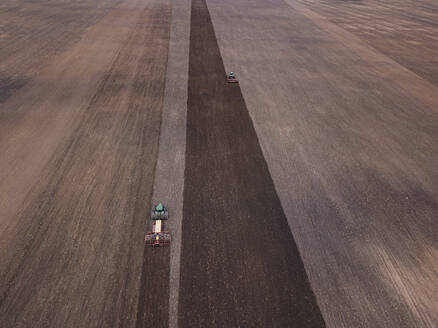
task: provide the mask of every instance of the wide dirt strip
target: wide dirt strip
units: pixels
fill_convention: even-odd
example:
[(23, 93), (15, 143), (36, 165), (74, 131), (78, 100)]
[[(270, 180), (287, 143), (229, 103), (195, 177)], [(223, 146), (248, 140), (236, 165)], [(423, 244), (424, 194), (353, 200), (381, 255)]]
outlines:
[(164, 248), (156, 249), (149, 246), (145, 247), (143, 262), (143, 266), (139, 294), (139, 300), (137, 310), (137, 317), (136, 328), (161, 327), (168, 327), (169, 315), (169, 285), (170, 263), (170, 248)]
[(179, 327), (325, 327), (324, 322), (311, 289), (298, 251), (285, 218), (249, 115), (238, 85), (230, 85), (225, 82), (225, 72), (206, 3), (202, 0), (193, 0), (192, 5), (189, 75), (185, 185), (184, 196)]

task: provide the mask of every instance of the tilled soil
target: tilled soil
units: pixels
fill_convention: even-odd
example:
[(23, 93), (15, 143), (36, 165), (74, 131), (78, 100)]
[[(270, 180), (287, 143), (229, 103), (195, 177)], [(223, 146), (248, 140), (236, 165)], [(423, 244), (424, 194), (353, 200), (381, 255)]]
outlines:
[(152, 327), (161, 328), (168, 327), (169, 317), (169, 291), (170, 251), (170, 247), (153, 248), (149, 246), (145, 246), (141, 279), (138, 299), (136, 328), (145, 328)]
[[(437, 163), (436, 66), (436, 5), (430, 0), (409, 3), (396, 0), (381, 2), (303, 0), (312, 12), (294, 1), (207, 0), (215, 27), (214, 31), (205, 0), (194, 0), (192, 5), (181, 269), (181, 288), (172, 288), (174, 296), (179, 292), (179, 326), (184, 327), (433, 327), (436, 320), (436, 263)], [(175, 192), (174, 185), (182, 182), (171, 174), (155, 180), (161, 121), (170, 115), (170, 126), (179, 126), (169, 140), (182, 133), (181, 125), (172, 125), (185, 111), (186, 99), (173, 89), (185, 85), (187, 55), (173, 55), (174, 80), (165, 89), (175, 96), (166, 115), (162, 115), (169, 46), (170, 0), (22, 1), (5, 0), (0, 3), (0, 327), (174, 327), (176, 312), (169, 308), (170, 287), (169, 272), (178, 260), (169, 264), (170, 248), (153, 249), (143, 247), (144, 232), (152, 227), (149, 218), (152, 190)], [(242, 85), (226, 84), (221, 51), (227, 67), (238, 70)], [(164, 161), (176, 152), (176, 142), (163, 142)], [(178, 213), (166, 223), (179, 233)], [(172, 15), (172, 20), (181, 23), (185, 16)], [(353, 34), (367, 43), (358, 47)], [(178, 297), (170, 302), (176, 309)], [(349, 34), (335, 32), (340, 27)], [(170, 210), (181, 210), (180, 203)]]
[[(401, 327), (435, 328), (438, 317), (438, 254), (437, 250), (438, 174), (438, 89), (433, 85), (367, 42), (293, 0), (250, 1), (246, 0), (207, 0), (224, 64), (228, 70), (236, 70), (241, 79), (240, 87), (251, 117), (279, 197), (327, 326), (336, 328)], [(362, 7), (385, 5), (390, 2), (356, 1), (327, 1), (328, 6), (352, 7), (344, 14), (353, 20)], [(397, 1), (398, 11), (385, 11), (385, 19), (389, 25), (397, 21), (397, 12), (404, 12), (416, 19), (421, 17), (409, 9), (413, 2)], [(411, 30), (409, 36), (421, 43), (425, 35)], [(373, 27), (379, 22), (369, 15), (364, 27)], [(421, 67), (421, 59), (400, 51)], [(427, 0), (414, 2), (416, 6), (426, 6)], [(429, 50), (422, 48), (425, 56), (432, 55)], [(424, 25), (425, 33), (434, 30)]]
[[(0, 253), (0, 327), (124, 327), (135, 326), (138, 317), (145, 320), (162, 315), (157, 321), (166, 323), (168, 312), (157, 300), (155, 287), (163, 290), (168, 281), (168, 257), (155, 258), (144, 252), (143, 235), (148, 226), (154, 171), (156, 163), (169, 40), (170, 2), (153, 0), (139, 7), (140, 12), (135, 27), (125, 40), (86, 109), (71, 122), (75, 129), (71, 136), (57, 147), (16, 216), (14, 224), (7, 227), (2, 239), (3, 245), (8, 245)], [(147, 315), (137, 314), (137, 310), (147, 312)], [(149, 279), (140, 278), (142, 272)], [(168, 295), (161, 297), (167, 303)], [(67, 100), (69, 92), (64, 89)]]
[(325, 0), (301, 0), (305, 5), (346, 30), (358, 36), (379, 51), (390, 57), (416, 74), (438, 86), (438, 3), (432, 0), (412, 1), (388, 0), (383, 2), (374, 0), (366, 1), (343, 0), (337, 1)]
[(305, 270), (279, 201), (238, 84), (226, 84), (225, 72), (205, 0), (193, 0), (192, 5), (189, 69), (186, 164), (185, 178), (179, 319), (179, 327), (325, 327), (324, 322), (309, 284)]
[(122, 0), (104, 0), (94, 3), (87, 0), (82, 0), (65, 2), (57, 0), (19, 1), (3, 0), (0, 5), (0, 104), (7, 100), (13, 94), (24, 86), (38, 74), (42, 67), (47, 66), (55, 56), (60, 54), (81, 38), (85, 30), (98, 22), (109, 11), (120, 4)]

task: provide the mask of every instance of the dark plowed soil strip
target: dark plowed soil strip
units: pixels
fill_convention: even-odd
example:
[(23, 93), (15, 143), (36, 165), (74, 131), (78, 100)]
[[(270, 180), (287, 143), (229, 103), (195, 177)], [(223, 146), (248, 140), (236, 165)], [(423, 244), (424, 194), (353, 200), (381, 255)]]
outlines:
[(205, 0), (192, 0), (189, 75), (189, 87), (183, 233), (179, 325), (183, 327), (325, 327), (324, 322), (312, 291), (298, 251), (285, 218), (239, 87), (225, 82), (225, 72)]
[(157, 249), (158, 248), (145, 247), (143, 266), (143, 273), (141, 279), (141, 284), (138, 307), (136, 328), (145, 328), (152, 327), (161, 328), (168, 327), (169, 307), (169, 297), (170, 249), (169, 247)]

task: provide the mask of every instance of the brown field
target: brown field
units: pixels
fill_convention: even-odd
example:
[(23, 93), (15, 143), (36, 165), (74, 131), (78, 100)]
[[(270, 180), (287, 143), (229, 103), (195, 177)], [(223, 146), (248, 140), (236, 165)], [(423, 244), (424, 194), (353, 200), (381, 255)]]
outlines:
[[(33, 79), (2, 102), (1, 139), (1, 216), (0, 327), (73, 327), (132, 326), (136, 324), (139, 295), (143, 295), (142, 304), (149, 302), (148, 297), (155, 299), (152, 293), (141, 293), (142, 289), (163, 289), (150, 280), (157, 271), (150, 265), (160, 262), (169, 263), (163, 259), (144, 261), (142, 239), (150, 208), (164, 91), (170, 20), (170, 2), (125, 1), (111, 4), (106, 13), (67, 50), (46, 60)], [(92, 2), (83, 3), (85, 15)], [(165, 269), (160, 281), (167, 282)], [(145, 318), (151, 318), (152, 312), (146, 311)], [(69, 15), (70, 8), (66, 6), (64, 15)]]
[(380, 52), (390, 57), (397, 62), (418, 75), (438, 86), (438, 2), (431, 0), (411, 1), (388, 0), (384, 1), (338, 0), (302, 0), (308, 7), (348, 31), (356, 35)]
[[(433, 0), (408, 1), (396, 0), (99, 0), (5, 0), (0, 3), (0, 327), (228, 327), (435, 328), (438, 321), (438, 7)], [(143, 247), (143, 235), (150, 227), (149, 213), (152, 201), (164, 200), (171, 211), (167, 226), (173, 235), (172, 248), (154, 249)], [(241, 83), (232, 85), (224, 82), (225, 71), (235, 70)]]

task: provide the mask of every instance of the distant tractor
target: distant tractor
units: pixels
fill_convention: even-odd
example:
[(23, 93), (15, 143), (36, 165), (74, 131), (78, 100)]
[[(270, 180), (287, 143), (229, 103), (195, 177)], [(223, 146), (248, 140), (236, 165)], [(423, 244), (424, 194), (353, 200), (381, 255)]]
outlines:
[(238, 83), (238, 81), (236, 77), (234, 72), (230, 72), (226, 77), (227, 78), (227, 82), (230, 83)]
[(171, 238), (170, 233), (166, 231), (162, 231), (164, 225), (163, 220), (168, 220), (168, 212), (165, 208), (162, 203), (160, 203), (154, 207), (151, 214), (151, 218), (154, 222), (151, 232), (146, 233), (144, 240), (145, 245), (155, 247), (166, 246), (170, 246)]

